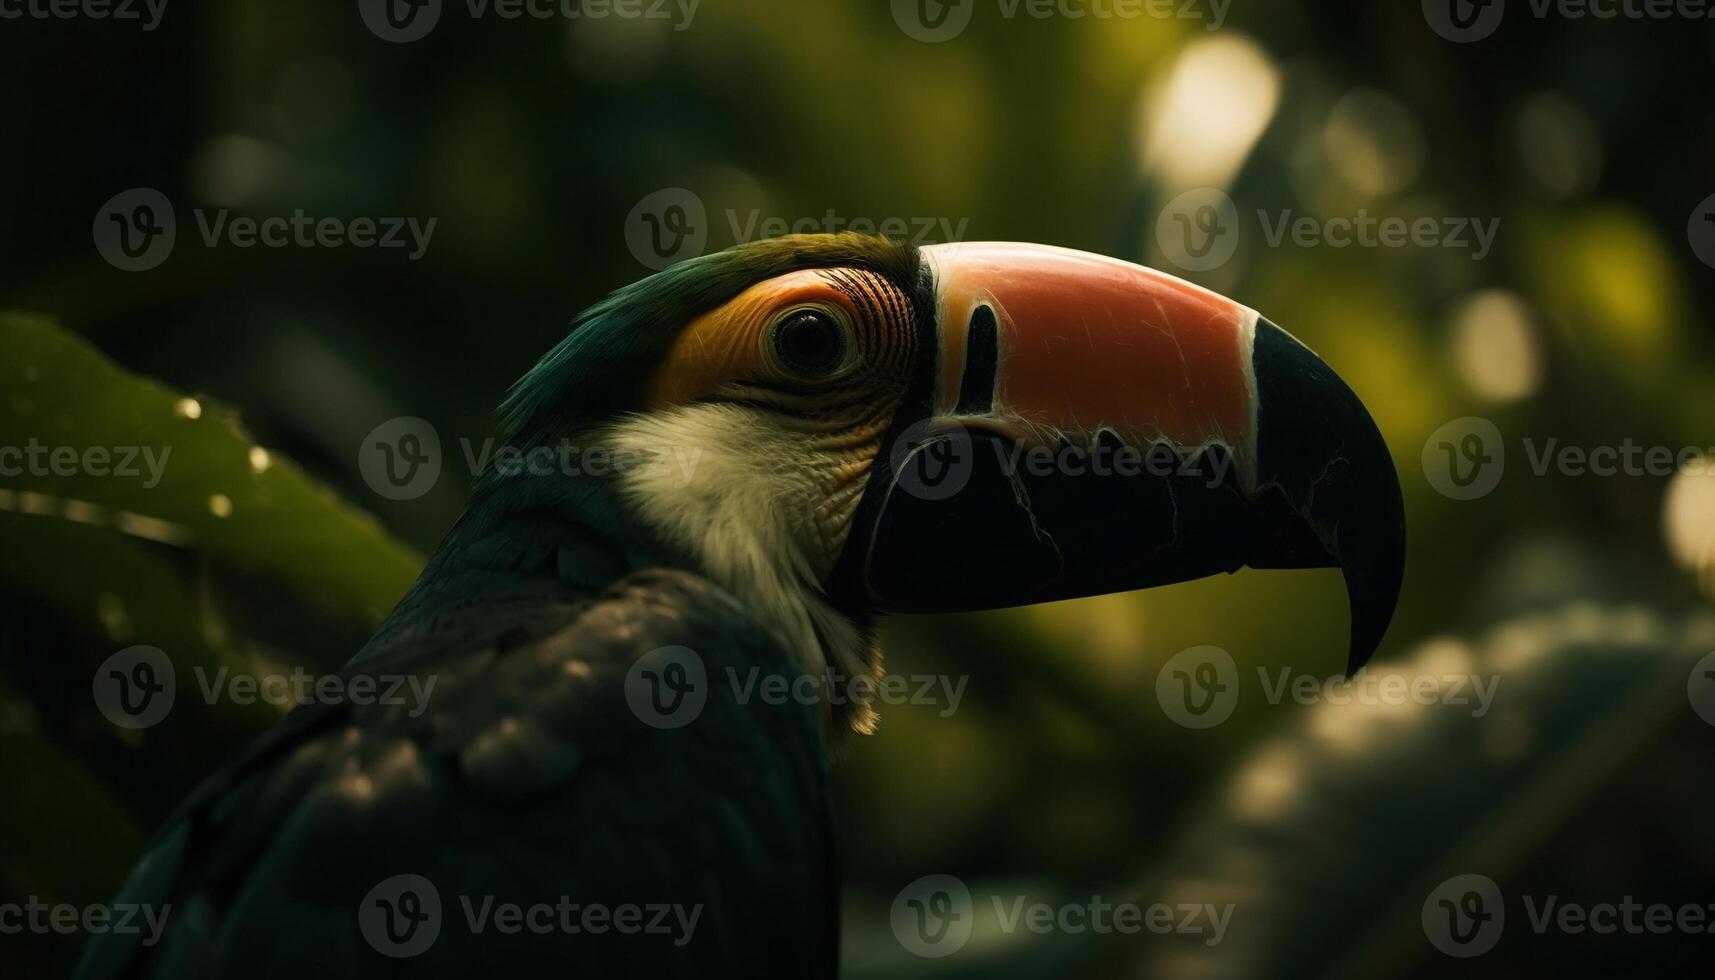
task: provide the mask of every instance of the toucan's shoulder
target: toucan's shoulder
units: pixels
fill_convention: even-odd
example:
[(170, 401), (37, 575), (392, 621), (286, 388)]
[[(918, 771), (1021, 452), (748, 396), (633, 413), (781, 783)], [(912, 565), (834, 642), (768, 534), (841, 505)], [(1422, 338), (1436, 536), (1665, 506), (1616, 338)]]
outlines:
[(259, 772), (280, 765), (303, 745), (344, 733), (368, 741), (405, 737), (455, 757), (469, 786), (502, 794), (523, 792), (556, 774), (556, 764), (572, 765), (599, 741), (625, 741), (648, 732), (627, 698), (645, 678), (646, 661), (671, 659), (671, 651), (687, 650), (708, 676), (715, 671), (790, 670), (799, 660), (728, 591), (706, 577), (680, 569), (654, 568), (633, 572), (592, 595), (563, 598), (528, 593), (477, 597), (445, 605), (370, 646), (338, 673), (349, 691), (360, 678), (374, 679), (375, 703), (311, 703), (297, 709), (187, 803), (186, 809)]

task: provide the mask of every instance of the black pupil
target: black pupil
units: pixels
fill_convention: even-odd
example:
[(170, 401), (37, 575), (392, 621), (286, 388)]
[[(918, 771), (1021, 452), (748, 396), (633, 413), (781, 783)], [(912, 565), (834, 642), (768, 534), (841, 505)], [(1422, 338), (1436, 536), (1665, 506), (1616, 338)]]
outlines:
[(828, 315), (814, 311), (804, 311), (792, 315), (782, 322), (775, 331), (774, 343), (778, 357), (785, 366), (797, 373), (811, 375), (831, 372), (840, 366), (845, 356), (845, 339), (843, 331)]

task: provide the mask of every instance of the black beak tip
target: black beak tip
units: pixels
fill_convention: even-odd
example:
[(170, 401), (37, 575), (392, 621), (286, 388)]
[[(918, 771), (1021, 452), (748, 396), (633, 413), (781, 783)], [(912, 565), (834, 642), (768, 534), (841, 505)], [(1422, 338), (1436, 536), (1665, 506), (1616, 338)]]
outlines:
[(1258, 319), (1254, 358), (1259, 395), (1259, 482), (1278, 487), (1306, 536), (1295, 541), (1277, 540), (1270, 551), (1251, 563), (1258, 567), (1340, 566), (1344, 573), (1350, 608), (1350, 643), (1347, 662), (1348, 676), (1362, 668), (1376, 652), (1390, 626), (1402, 587), (1406, 545), (1403, 498), (1396, 468), (1377, 425), (1355, 393), (1327, 364), (1289, 334), (1266, 319)]
[(1381, 550), (1401, 557), (1389, 568), (1381, 564), (1368, 569), (1346, 567), (1345, 572), (1350, 612), (1350, 642), (1346, 670), (1347, 676), (1354, 675), (1366, 665), (1378, 650), (1391, 623), (1403, 582), (1404, 533), (1402, 524), (1394, 541)]
[(1392, 621), (1403, 586), (1407, 536), (1402, 492), (1396, 469), (1379, 431), (1354, 395), (1350, 402), (1368, 435), (1355, 441), (1352, 496), (1334, 534), (1335, 552), (1346, 581), (1351, 621), (1347, 673), (1349, 677), (1368, 663), (1381, 644)]

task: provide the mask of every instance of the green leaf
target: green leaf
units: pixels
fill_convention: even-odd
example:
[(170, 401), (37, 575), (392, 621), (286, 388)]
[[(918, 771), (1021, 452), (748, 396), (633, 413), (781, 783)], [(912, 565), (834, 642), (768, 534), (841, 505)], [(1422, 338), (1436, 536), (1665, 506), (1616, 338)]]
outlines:
[[(118, 368), (82, 339), (39, 317), (0, 313), (0, 348), (7, 352), (0, 379), (0, 510), (51, 520), (67, 520), (199, 551), (230, 565), (272, 577), (327, 611), (377, 624), (414, 580), (422, 565), (421, 555), (390, 537), (371, 516), (338, 500), (330, 490), (248, 440), (232, 410), (203, 398), (193, 398)], [(38, 560), (25, 549), (6, 548), (0, 562), (14, 573)]]

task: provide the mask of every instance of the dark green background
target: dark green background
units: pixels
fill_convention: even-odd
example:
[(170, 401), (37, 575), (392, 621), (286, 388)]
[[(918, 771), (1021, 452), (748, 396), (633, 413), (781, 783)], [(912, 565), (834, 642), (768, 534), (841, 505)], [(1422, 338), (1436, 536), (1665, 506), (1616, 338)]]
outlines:
[[(1180, 649), (1215, 643), (1241, 665), (1328, 675), (1340, 669), (1345, 602), (1335, 573), (1250, 573), (1148, 593), (982, 615), (889, 623), (889, 667), (971, 677), (960, 711), (894, 706), (837, 768), (849, 883), (847, 961), (857, 976), (1064, 974), (1144, 969), (1150, 975), (1553, 975), (1594, 967), (1684, 973), (1710, 955), (1711, 936), (1535, 936), (1516, 902), (1497, 950), (1465, 962), (1435, 952), (1418, 922), (1425, 894), (1452, 874), (1487, 873), (1511, 896), (1558, 894), (1578, 901), (1715, 902), (1708, 759), (1715, 735), (1687, 703), (1689, 666), (1713, 648), (1692, 564), (1711, 562), (1715, 500), (1707, 478), (1680, 477), (1670, 526), (1668, 478), (1533, 475), (1521, 444), (1715, 446), (1715, 273), (1694, 254), (1687, 227), (1715, 186), (1715, 22), (1538, 19), (1518, 0), (1492, 38), (1452, 45), (1430, 30), (1417, 3), (1234, 2), (1219, 32), (1187, 19), (1004, 18), (995, 0), (978, 0), (969, 30), (940, 45), (910, 39), (884, 3), (702, 0), (692, 21), (472, 18), (455, 2), (423, 41), (385, 44), (338, 0), (172, 0), (158, 29), (89, 20), (0, 20), (0, 308), (50, 316), (127, 370), (237, 412), (248, 437), (282, 462), (253, 487), (237, 434), (151, 491), (0, 478), (0, 489), (95, 499), (197, 528), (189, 544), (161, 544), (13, 506), (0, 508), (0, 897), (103, 901), (170, 806), (270, 719), (268, 712), (191, 706), (141, 735), (114, 730), (89, 702), (93, 666), (122, 646), (147, 642), (207, 663), (336, 665), (351, 653), (459, 511), (467, 485), (457, 441), (490, 435), (489, 410), (584, 304), (648, 272), (627, 245), (627, 216), (647, 194), (684, 187), (705, 205), (709, 250), (756, 218), (935, 219), (979, 239), (1038, 241), (1098, 251), (1176, 271), (1155, 237), (1160, 210), (1183, 185), (1221, 184), (1247, 225), (1231, 263), (1191, 277), (1262, 311), (1325, 355), (1374, 411), (1402, 474), (1413, 544), (1402, 608), (1379, 665), (1409, 673), (1451, 663), (1500, 677), (1495, 711), (1473, 720), (1444, 705), (1379, 721), (1332, 708), (1265, 704), (1253, 684), (1229, 723), (1203, 732), (1174, 726), (1156, 702), (1157, 670)], [(977, 895), (1238, 896), (1233, 938), (1213, 950), (1181, 937), (977, 937), (958, 956), (919, 960), (894, 942), (887, 909), (902, 886), (927, 873), (958, 874)], [(171, 439), (188, 461), (214, 429), (170, 429), (177, 395), (105, 376), (76, 358), (48, 386), (25, 370), (47, 356), (12, 333), (0, 355), (5, 440)], [(204, 247), (190, 211), (228, 206), (237, 214), (438, 219), (420, 262), (391, 249)], [(1270, 246), (1251, 215), (1351, 216), (1498, 218), (1495, 249), (1479, 262), (1461, 249)], [(1182, 181), (1144, 150), (1164, 79), (1201, 56), (1218, 69), (1178, 102), (1201, 135), (1229, 133), (1247, 110), (1268, 121), (1215, 175)], [(363, 435), (395, 415), (422, 415), (439, 429), (450, 466), (433, 493), (398, 503), (373, 493), (357, 471)], [(102, 261), (90, 231), (103, 202), (134, 186), (160, 189), (178, 209), (179, 243), (159, 269), (127, 274)], [(1473, 502), (1447, 499), (1424, 476), (1424, 442), (1447, 420), (1489, 417), (1513, 454), (1497, 491)], [(0, 974), (58, 976), (76, 955), (76, 938), (0, 936)], [(1503, 289), (1524, 320), (1458, 326), (1473, 295)], [(1534, 380), (1502, 399), (1480, 382), (1485, 369)], [(1274, 82), (1272, 107), (1242, 80), (1248, 63)], [(1258, 785), (1294, 805), (1251, 812)], [(208, 515), (214, 492), (235, 504), (229, 518)]]

